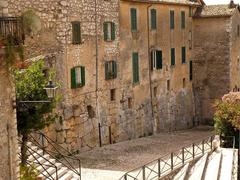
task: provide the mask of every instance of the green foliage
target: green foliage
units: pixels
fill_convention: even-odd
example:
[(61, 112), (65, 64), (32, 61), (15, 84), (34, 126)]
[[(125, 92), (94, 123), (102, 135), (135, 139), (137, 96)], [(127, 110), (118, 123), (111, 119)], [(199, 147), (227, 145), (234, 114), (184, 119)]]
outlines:
[[(44, 89), (48, 83), (48, 79), (43, 72), (44, 66), (44, 61), (39, 61), (34, 63), (28, 68), (24, 70), (16, 70), (14, 74), (15, 74), (16, 94), (17, 102), (24, 101), (47, 101), (48, 99), (46, 92)], [(27, 134), (31, 132), (31, 131), (40, 130), (49, 125), (54, 121), (57, 116), (56, 114), (51, 113), (54, 108), (56, 104), (55, 98), (53, 101), (48, 103), (17, 103), (17, 114), (18, 132), (21, 134)]]
[(30, 165), (32, 166), (28, 166), (20, 165), (20, 180), (35, 180), (37, 177), (39, 173), (34, 167), (35, 166)]

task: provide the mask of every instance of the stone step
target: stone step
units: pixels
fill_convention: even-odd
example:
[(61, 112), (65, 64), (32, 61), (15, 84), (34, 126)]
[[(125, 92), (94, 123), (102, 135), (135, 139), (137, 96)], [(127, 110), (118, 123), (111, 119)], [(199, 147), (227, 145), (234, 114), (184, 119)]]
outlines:
[(28, 161), (32, 162), (33, 161), (34, 161), (36, 157), (37, 159), (41, 156), (43, 155), (43, 150), (38, 150), (36, 151), (38, 152), (34, 153), (28, 157)]
[(67, 172), (67, 173), (63, 175), (63, 176), (58, 179), (60, 180), (72, 180), (73, 176), (73, 173), (71, 172)]
[(232, 179), (233, 162), (234, 158), (233, 159), (234, 155), (234, 149), (228, 149), (222, 148), (222, 161), (221, 165), (220, 174), (219, 180), (223, 180)]
[(175, 175), (173, 180), (184, 180), (186, 176), (189, 166), (189, 163), (188, 163)]
[[(48, 161), (43, 164), (50, 164), (51, 161), (51, 165), (56, 163), (56, 160), (54, 159), (49, 159)], [(35, 167), (38, 168), (40, 167), (38, 166), (42, 166), (40, 164), (36, 164)]]
[(48, 161), (46, 160), (50, 159), (50, 156), (48, 154), (46, 154), (42, 157), (37, 158), (39, 159), (33, 161), (33, 163), (39, 164), (39, 163), (43, 164), (44, 163)]
[[(62, 167), (62, 168), (58, 170), (58, 178), (60, 178), (66, 174), (68, 173), (68, 169), (66, 167)], [(56, 178), (56, 174), (53, 174), (52, 176), (55, 180)]]
[[(46, 169), (50, 168), (48, 167), (53, 167), (53, 166), (50, 162), (46, 162), (43, 164), (38, 166), (36, 169), (41, 173)], [(57, 168), (59, 171), (62, 167), (62, 164), (60, 163), (53, 163)]]
[(207, 163), (208, 155), (209, 154), (205, 154), (204, 156), (199, 159), (191, 169), (189, 173), (189, 175), (188, 180), (192, 180), (201, 179), (203, 175), (204, 170)]
[(205, 175), (203, 179), (206, 180), (216, 180), (218, 179), (218, 175), (219, 175), (221, 159), (222, 155), (221, 150), (219, 150), (214, 152), (209, 156), (208, 161), (208, 163), (206, 169)]
[[(44, 171), (43, 173), (40, 174), (47, 176), (48, 178), (49, 176), (51, 177), (55, 177), (56, 169), (54, 167), (50, 167), (46, 170), (48, 171)], [(48, 172), (48, 173), (47, 174), (47, 172)], [(51, 175), (52, 176), (50, 176), (50, 175)]]

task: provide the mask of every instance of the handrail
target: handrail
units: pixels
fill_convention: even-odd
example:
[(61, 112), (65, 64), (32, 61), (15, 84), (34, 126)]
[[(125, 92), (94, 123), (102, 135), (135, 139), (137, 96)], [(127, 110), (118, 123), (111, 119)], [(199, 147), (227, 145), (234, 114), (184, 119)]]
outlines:
[[(46, 158), (40, 154), (35, 150), (31, 148), (31, 147), (26, 144), (25, 147), (27, 148), (27, 152), (34, 158), (35, 162), (33, 163), (38, 164), (44, 169), (42, 170), (44, 170), (41, 174), (46, 177), (51, 178), (53, 180), (55, 179), (52, 176), (47, 170), (44, 166), (47, 166), (55, 168), (56, 178), (57, 180), (58, 178), (58, 170), (57, 166), (50, 161)], [(36, 158), (34, 154), (36, 154), (40, 157), (42, 157), (45, 161), (49, 163), (51, 165), (47, 165), (39, 162), (38, 158)], [(45, 172), (49, 175), (47, 177), (44, 173), (43, 175), (43, 172)], [(21, 140), (18, 139), (19, 143), (22, 143)], [(30, 164), (30, 161), (27, 161), (27, 164)], [(19, 157), (21, 157), (21, 153), (19, 153)]]
[[(41, 145), (38, 140), (31, 135), (30, 136), (30, 141), (36, 146), (43, 150), (43, 151), (48, 153), (51, 157), (57, 159), (55, 160), (61, 163), (67, 168), (77, 175), (78, 175), (80, 180), (81, 180), (81, 162), (79, 158), (73, 157), (71, 153), (67, 150), (61, 146), (57, 144), (51, 139), (42, 133), (40, 132), (35, 132), (32, 134), (40, 135), (41, 138), (47, 141), (48, 145), (52, 145), (50, 146), (55, 150), (51, 150), (44, 145), (44, 142), (43, 140)], [(78, 170), (75, 168), (69, 160), (70, 159), (74, 161), (77, 161), (78, 165)], [(60, 151), (65, 151), (65, 153), (64, 153)], [(62, 160), (60, 159), (61, 157), (62, 159)], [(57, 157), (58, 156), (60, 157)]]
[(185, 165), (188, 162), (203, 155), (208, 152), (212, 151), (214, 147), (213, 146), (213, 141), (215, 136), (211, 136), (198, 143), (194, 143), (190, 146), (184, 147), (179, 150), (163, 156), (144, 165), (138, 168), (136, 168), (124, 174), (119, 180), (150, 180), (162, 178), (176, 169), (180, 167)]

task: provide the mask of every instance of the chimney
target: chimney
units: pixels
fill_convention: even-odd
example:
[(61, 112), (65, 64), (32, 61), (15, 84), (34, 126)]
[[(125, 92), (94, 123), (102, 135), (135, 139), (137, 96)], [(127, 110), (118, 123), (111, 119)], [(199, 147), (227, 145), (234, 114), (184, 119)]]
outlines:
[(235, 5), (234, 0), (230, 0), (229, 8), (236, 8), (236, 3)]

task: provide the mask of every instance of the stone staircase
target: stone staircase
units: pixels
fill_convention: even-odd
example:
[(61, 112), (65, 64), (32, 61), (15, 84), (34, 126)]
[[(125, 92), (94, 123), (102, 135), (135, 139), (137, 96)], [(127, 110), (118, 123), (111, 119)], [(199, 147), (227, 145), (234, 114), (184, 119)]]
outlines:
[(237, 150), (233, 149), (218, 148), (217, 150), (210, 153), (206, 154), (203, 156), (191, 167), (187, 164), (175, 175), (174, 180), (237, 180)]
[(44, 153), (44, 151), (37, 146), (33, 144), (30, 142), (27, 143), (28, 150), (27, 152), (29, 156), (27, 162), (28, 166), (32, 166), (36, 169), (39, 174), (38, 178), (42, 180), (48, 179), (55, 180), (80, 180), (80, 178), (72, 169), (65, 166), (65, 163), (61, 163), (58, 159), (54, 158), (50, 154)]

